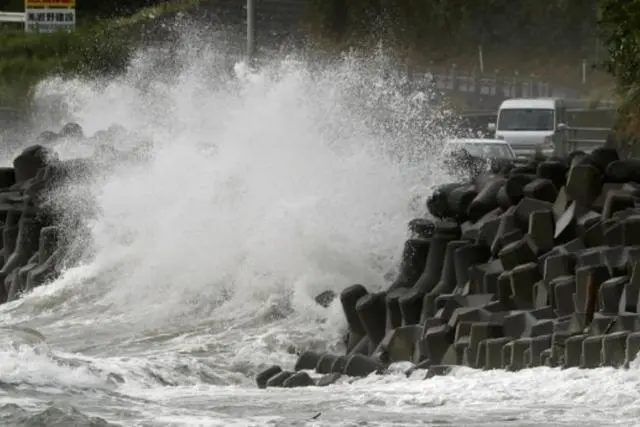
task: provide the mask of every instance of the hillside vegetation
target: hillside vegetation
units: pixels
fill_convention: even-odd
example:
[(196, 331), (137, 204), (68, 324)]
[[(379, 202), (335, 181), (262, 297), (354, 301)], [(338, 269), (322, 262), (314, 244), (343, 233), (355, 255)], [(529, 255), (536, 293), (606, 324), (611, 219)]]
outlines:
[[(382, 39), (393, 46), (396, 53), (413, 63), (457, 64), (465, 70), (478, 66), (478, 47), (482, 46), (486, 71), (498, 70), (506, 73), (518, 71), (521, 76), (536, 75), (556, 83), (575, 84), (580, 78), (580, 63), (585, 58), (593, 65), (603, 59), (605, 53), (597, 39), (597, 0), (415, 0), (312, 0), (313, 8), (309, 16), (313, 31), (331, 44), (352, 45), (361, 41)], [(599, 86), (607, 85), (611, 81), (604, 71), (589, 69), (589, 83)]]
[[(197, 5), (198, 0), (182, 0), (169, 3), (147, 0), (112, 0), (110, 8), (105, 7), (105, 2), (78, 2), (78, 14), (84, 17), (73, 32), (37, 33), (25, 33), (21, 26), (9, 25), (0, 28), (0, 106), (22, 107), (29, 103), (29, 92), (37, 82), (48, 76), (76, 76), (80, 75), (99, 76), (116, 74), (124, 70), (130, 58), (132, 51), (143, 35), (140, 29), (162, 16)], [(14, 10), (17, 2), (13, 0), (0, 0), (0, 10)], [(160, 3), (161, 4), (140, 9), (141, 4)]]

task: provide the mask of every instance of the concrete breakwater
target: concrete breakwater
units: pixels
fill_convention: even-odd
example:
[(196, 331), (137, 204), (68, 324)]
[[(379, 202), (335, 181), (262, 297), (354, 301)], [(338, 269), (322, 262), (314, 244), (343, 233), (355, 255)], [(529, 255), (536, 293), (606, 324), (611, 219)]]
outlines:
[(640, 349), (640, 159), (621, 159), (615, 149), (600, 147), (589, 154), (575, 152), (565, 159), (533, 160), (525, 164), (500, 165), (463, 181), (440, 186), (427, 199), (429, 218), (416, 218), (408, 224), (410, 235), (405, 243), (400, 273), (384, 292), (372, 292), (359, 283), (343, 289), (339, 298), (348, 324), (345, 354), (320, 354), (309, 351), (300, 354), (294, 367), (271, 366), (256, 377), (258, 387), (292, 387), (331, 384), (343, 376), (359, 377), (386, 372), (393, 362), (412, 362), (409, 372), (425, 368), (427, 377), (446, 374), (455, 366), (514, 371), (537, 366), (594, 368), (602, 366), (627, 367)]
[[(66, 184), (87, 179), (100, 171), (108, 171), (110, 166), (128, 159), (139, 158), (142, 152), (138, 149), (120, 153), (107, 144), (98, 143), (118, 129), (100, 131), (94, 139), (84, 137), (81, 126), (69, 122), (59, 133), (49, 131), (43, 132), (34, 144), (24, 149), (14, 158), (11, 166), (0, 167), (0, 223), (2, 230), (0, 253), (0, 303), (10, 302), (37, 287), (52, 281), (58, 277), (66, 266), (72, 265), (81, 257), (86, 245), (82, 242), (85, 220), (82, 215), (92, 210), (88, 205), (83, 209), (67, 209), (56, 200), (56, 191), (64, 191)], [(83, 158), (61, 159), (52, 147), (61, 139), (79, 139), (95, 143), (92, 147), (93, 155)]]

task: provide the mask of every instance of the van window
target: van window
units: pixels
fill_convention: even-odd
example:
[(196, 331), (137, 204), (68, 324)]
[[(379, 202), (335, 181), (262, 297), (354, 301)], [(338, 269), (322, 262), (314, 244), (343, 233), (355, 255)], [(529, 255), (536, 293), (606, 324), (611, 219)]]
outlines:
[(554, 109), (502, 109), (499, 113), (497, 126), (497, 130), (508, 131), (549, 131), (554, 130)]

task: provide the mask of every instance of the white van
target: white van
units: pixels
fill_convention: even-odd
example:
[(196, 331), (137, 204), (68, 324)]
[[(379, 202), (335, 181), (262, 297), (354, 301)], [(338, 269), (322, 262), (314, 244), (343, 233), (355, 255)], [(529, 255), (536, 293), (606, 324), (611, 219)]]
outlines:
[(566, 106), (562, 99), (556, 98), (514, 98), (504, 100), (499, 107), (497, 117), (497, 123), (489, 123), (489, 130), (495, 133), (495, 138), (507, 141), (517, 155), (531, 155), (537, 150), (541, 150), (546, 156), (562, 152), (561, 146), (566, 126), (565, 122)]

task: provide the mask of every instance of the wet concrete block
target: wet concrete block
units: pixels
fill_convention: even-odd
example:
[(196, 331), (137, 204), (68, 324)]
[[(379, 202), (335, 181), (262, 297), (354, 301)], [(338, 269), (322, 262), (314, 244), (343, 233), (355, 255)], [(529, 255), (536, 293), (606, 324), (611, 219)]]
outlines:
[(499, 189), (499, 190), (496, 196), (496, 199), (500, 208), (503, 210), (505, 210), (512, 206), (511, 201), (506, 190), (506, 184)]
[(585, 237), (588, 229), (592, 227), (595, 224), (603, 220), (600, 214), (594, 211), (590, 210), (580, 214), (576, 214), (576, 231), (577, 237), (585, 241)]
[(509, 306), (512, 304), (511, 300), (512, 296), (511, 281), (511, 270), (502, 272), (498, 277), (497, 282), (497, 297), (499, 302), (505, 305)]
[(493, 260), (486, 263), (478, 264), (469, 267), (469, 279), (467, 284), (469, 288), (470, 293), (474, 294), (477, 293), (487, 293), (487, 288), (491, 289), (495, 280), (497, 283), (497, 278), (503, 270), (501, 260)]
[(477, 239), (477, 243), (485, 246), (490, 248), (495, 240), (500, 224), (502, 220), (502, 215), (500, 215), (495, 218), (488, 220), (479, 226), (479, 230)]
[(601, 246), (599, 247), (589, 248), (582, 251), (577, 254), (577, 258), (576, 267), (592, 266), (593, 265), (604, 264), (602, 254), (607, 248), (606, 246)]
[(557, 314), (560, 316), (572, 314), (575, 310), (573, 296), (576, 291), (576, 281), (575, 276), (561, 276), (554, 279), (550, 284), (550, 288), (553, 288), (554, 302), (554, 306)]
[(474, 185), (464, 185), (454, 189), (454, 190), (450, 192), (447, 200), (448, 204), (451, 209), (453, 216), (458, 222), (464, 222), (467, 218), (467, 211), (473, 200), (477, 197), (478, 193)]
[(555, 220), (552, 211), (548, 210), (546, 211), (534, 211), (530, 216), (528, 231), (528, 234), (531, 238), (533, 242), (538, 249), (539, 253), (545, 253), (549, 251), (553, 248), (554, 244)]
[(324, 375), (317, 380), (316, 386), (321, 387), (329, 386), (330, 385), (334, 384), (342, 377), (342, 373), (339, 373), (335, 372), (330, 374)]
[(456, 290), (457, 282), (455, 264), (455, 251), (468, 245), (468, 241), (456, 240), (452, 240), (447, 243), (444, 260), (443, 261), (441, 276), (439, 281), (428, 293), (434, 296), (434, 297), (438, 295), (452, 293)]
[(454, 251), (454, 267), (457, 287), (461, 288), (469, 281), (470, 277), (469, 270), (473, 265), (484, 264), (488, 262), (491, 254), (489, 249), (486, 245), (478, 244), (469, 244), (458, 248)]
[(636, 313), (627, 313), (621, 312), (616, 315), (617, 320), (612, 328), (612, 332), (630, 331), (631, 332), (640, 331), (640, 314)]
[(432, 378), (436, 376), (443, 376), (448, 375), (452, 371), (455, 366), (437, 364), (439, 365), (432, 365), (429, 367), (424, 379), (428, 379)]
[(322, 374), (328, 374), (332, 372), (331, 368), (337, 360), (338, 356), (333, 354), (327, 353), (323, 353), (319, 359), (315, 367), (315, 372)]
[(640, 215), (632, 215), (622, 220), (621, 225), (622, 225), (623, 243), (626, 246), (635, 246), (640, 245)]
[(635, 207), (635, 200), (633, 196), (627, 192), (623, 191), (618, 191), (610, 190), (603, 194), (605, 194), (602, 212), (602, 219), (611, 219), (615, 213), (626, 209)]
[(493, 338), (483, 341), (485, 344), (485, 363), (484, 370), (498, 369), (502, 369), (504, 366), (502, 360), (503, 348), (513, 339), (508, 337), (503, 337), (499, 338)]
[(267, 387), (267, 382), (276, 375), (282, 372), (281, 366), (274, 365), (265, 369), (259, 373), (256, 377), (256, 383), (259, 389), (264, 389)]
[[(398, 275), (390, 285), (388, 291), (390, 291), (401, 288), (409, 288), (415, 285), (415, 284), (425, 269), (426, 261), (431, 245), (431, 238), (412, 238), (407, 240), (404, 245), (401, 263)], [(431, 223), (434, 228), (436, 227)]]
[(584, 206), (589, 206), (596, 200), (602, 189), (603, 177), (601, 172), (594, 166), (587, 164), (581, 164), (570, 167), (567, 178), (566, 191), (568, 196), (579, 203)]
[(504, 270), (511, 270), (520, 265), (537, 261), (537, 255), (538, 249), (530, 238), (525, 237), (506, 246), (499, 252), (498, 256), (502, 265)]
[(597, 246), (604, 245), (605, 241), (604, 234), (605, 231), (603, 221), (599, 220), (586, 230), (582, 239), (584, 243), (587, 247), (593, 247)]
[(413, 287), (413, 288), (426, 294), (432, 291), (440, 281), (443, 270), (447, 246), (450, 241), (458, 239), (453, 237), (450, 235), (442, 235), (437, 231), (431, 239), (431, 244), (424, 271)]
[(551, 350), (552, 349), (546, 349), (541, 353), (540, 358), (540, 366), (553, 367), (557, 367), (557, 363), (552, 359)]
[(504, 332), (505, 336), (515, 339), (522, 337), (530, 336), (531, 330), (533, 326), (538, 320), (528, 311), (515, 311), (504, 317)]
[(586, 315), (586, 323), (589, 324), (597, 307), (597, 299), (598, 291), (602, 283), (611, 278), (608, 267), (604, 264), (596, 264), (594, 265), (583, 266), (576, 269), (576, 295), (575, 299), (577, 312), (584, 312)]
[(524, 197), (518, 204), (515, 211), (516, 224), (522, 229), (527, 229), (529, 222), (529, 218), (531, 214), (536, 211), (543, 211), (552, 210), (553, 203), (532, 198), (528, 197)]
[(598, 335), (596, 336), (590, 336), (584, 339), (582, 346), (582, 354), (580, 366), (582, 368), (596, 368), (601, 366), (602, 362), (601, 356), (603, 345), (603, 335)]
[(608, 166), (605, 173), (606, 180), (609, 182), (618, 182), (623, 183), (633, 181), (640, 182), (640, 159), (630, 158), (631, 159), (618, 160), (611, 163)]
[(615, 220), (606, 220), (603, 222), (604, 232), (604, 244), (608, 246), (619, 246), (624, 245), (624, 241), (623, 224)]
[(617, 314), (608, 314), (600, 312), (596, 312), (589, 326), (589, 335), (604, 335), (613, 331), (614, 327), (618, 320)]
[(430, 360), (426, 359), (422, 361), (418, 363), (417, 363), (405, 371), (405, 376), (410, 377), (415, 371), (420, 370), (426, 370), (431, 366), (433, 365)]
[(449, 327), (455, 330), (458, 323), (463, 322), (477, 322), (488, 321), (494, 318), (493, 314), (487, 311), (480, 307), (460, 307), (455, 310), (450, 318), (447, 323)]
[(538, 266), (534, 261), (514, 267), (511, 271), (511, 290), (513, 299), (518, 309), (533, 309), (533, 295), (534, 297), (533, 289), (534, 285), (542, 279)]
[(330, 369), (331, 374), (332, 373), (341, 373), (343, 372), (345, 368), (349, 358), (352, 355), (347, 355), (349, 356), (338, 356), (335, 360)]
[(468, 351), (468, 366), (475, 368), (483, 368), (485, 355), (480, 346), (481, 343), (490, 338), (500, 338), (503, 334), (503, 328), (501, 324), (489, 322), (473, 322), (470, 327)]
[(612, 332), (604, 336), (602, 344), (602, 366), (621, 367), (625, 364), (627, 336), (631, 333), (629, 331)]
[(348, 349), (357, 343), (360, 339), (366, 335), (366, 333), (357, 313), (356, 308), (358, 300), (368, 294), (368, 292), (364, 286), (360, 284), (355, 284), (344, 289), (340, 294), (340, 299), (344, 314), (347, 321), (348, 328), (353, 336), (353, 342), (348, 345)]
[(374, 358), (359, 354), (355, 354), (350, 356), (344, 368), (343, 374), (353, 377), (365, 377), (372, 373), (381, 373), (385, 370), (382, 364)]
[(407, 290), (403, 288), (397, 288), (386, 292), (385, 296), (385, 312), (386, 316), (385, 323), (385, 330), (388, 331), (392, 330), (402, 325), (402, 318), (399, 303), (399, 298), (405, 294)]
[(547, 202), (553, 204), (557, 196), (557, 190), (553, 183), (550, 179), (538, 178), (524, 186), (523, 190), (525, 197)]
[(435, 223), (433, 220), (425, 218), (414, 218), (408, 222), (407, 227), (412, 237), (408, 241), (412, 240), (416, 240), (423, 241), (433, 236), (435, 229)]
[(536, 308), (530, 311), (531, 315), (538, 320), (552, 320), (557, 321), (557, 316), (555, 312), (551, 306), (547, 305), (542, 307)]
[(549, 161), (544, 161), (538, 164), (536, 172), (536, 177), (550, 180), (553, 184), (555, 188), (562, 188), (566, 183), (566, 177), (568, 170), (568, 165), (561, 161), (547, 160)]
[(570, 198), (566, 195), (566, 189), (564, 186), (559, 189), (558, 194), (555, 200), (551, 209), (554, 215), (556, 222), (562, 214), (566, 211), (571, 202)]
[(545, 335), (553, 333), (554, 329), (554, 320), (550, 319), (541, 319), (543, 320), (538, 320), (532, 325), (530, 330), (528, 334), (529, 337), (536, 337)]
[(626, 347), (625, 362), (625, 366), (629, 367), (629, 364), (636, 360), (637, 356), (640, 351), (640, 332), (632, 332), (627, 336)]
[(38, 248), (38, 254), (39, 256), (38, 263), (41, 264), (47, 261), (53, 254), (58, 248), (60, 241), (61, 235), (61, 231), (60, 227), (56, 226), (48, 226), (42, 228), (40, 232)]
[(552, 340), (552, 334), (545, 334), (547, 335), (542, 335), (532, 338), (529, 343), (530, 361), (528, 365), (530, 367), (535, 367), (544, 365), (541, 358), (543, 351), (550, 349)]
[(530, 173), (513, 173), (513, 170), (504, 186), (506, 194), (509, 200), (509, 204), (515, 206), (521, 201), (524, 196), (524, 188), (527, 184), (531, 182), (537, 178), (534, 174)]
[[(558, 366), (563, 365), (564, 358), (565, 354), (565, 343), (566, 339), (574, 335), (567, 331), (559, 331), (552, 334), (549, 363), (551, 364), (546, 366)], [(578, 361), (579, 364), (579, 358)]]
[(413, 361), (415, 348), (422, 335), (422, 326), (418, 325), (402, 326), (387, 332), (386, 336), (381, 342), (374, 354), (379, 355), (380, 360), (386, 363), (391, 363), (401, 361)]
[(450, 346), (453, 344), (455, 336), (455, 330), (448, 325), (440, 325), (428, 329), (418, 344), (420, 348), (420, 354), (425, 358), (430, 360), (434, 363), (440, 363), (445, 354)]
[(310, 377), (308, 373), (304, 372), (297, 372), (292, 375), (286, 379), (283, 383), (283, 388), (292, 388), (312, 386), (315, 385), (314, 380)]
[(423, 307), (424, 294), (418, 290), (410, 289), (398, 299), (398, 304), (400, 309), (400, 313), (403, 326), (408, 326), (418, 324), (420, 323), (421, 315)]
[(610, 164), (619, 160), (620, 159), (616, 148), (608, 146), (600, 146), (591, 151), (588, 156), (588, 162), (599, 170), (601, 174), (605, 175), (605, 172)]
[(281, 371), (268, 379), (266, 383), (266, 388), (273, 387), (282, 387), (285, 381), (290, 377), (295, 374), (295, 372), (287, 371)]
[(449, 183), (438, 186), (428, 198), (426, 202), (427, 209), (432, 216), (436, 218), (452, 218), (455, 214), (448, 203), (449, 195), (455, 189), (464, 185), (463, 183)]
[(624, 289), (620, 299), (619, 312), (640, 312), (638, 305), (640, 301), (639, 299), (640, 293), (640, 261), (630, 261), (630, 267), (631, 273), (630, 278)]
[(372, 345), (376, 347), (384, 337), (385, 333), (386, 319), (386, 314), (385, 293), (376, 293), (374, 294), (368, 294), (360, 298), (357, 303), (355, 308), (364, 330)]
[(556, 220), (554, 230), (554, 240), (558, 243), (567, 242), (577, 237), (577, 205), (575, 201), (570, 203), (564, 212), (562, 212)]
[(552, 302), (551, 294), (549, 291), (549, 287), (542, 281), (538, 281), (533, 288), (533, 296), (534, 308), (539, 308), (549, 306)]
[(602, 312), (607, 313), (617, 313), (618, 311), (622, 294), (629, 281), (629, 277), (624, 276), (620, 277), (615, 277), (607, 280), (600, 285), (598, 293), (599, 299), (599, 307)]
[(319, 361), (323, 355), (315, 352), (310, 351), (306, 351), (301, 353), (296, 362), (294, 369), (294, 371), (306, 370), (310, 370), (315, 369)]
[(629, 248), (622, 246), (618, 246), (614, 247), (609, 247), (602, 252), (602, 261), (608, 268), (612, 277), (628, 276), (629, 272), (628, 266), (629, 254)]
[(558, 253), (550, 256), (544, 259), (543, 268), (543, 279), (545, 283), (550, 284), (555, 279), (562, 276), (571, 276), (575, 272), (576, 258), (574, 254), (564, 253)]
[(526, 367), (524, 354), (529, 348), (531, 338), (520, 338), (510, 342), (503, 347), (503, 366), (510, 371), (517, 371)]
[(580, 334), (567, 337), (564, 342), (564, 349), (563, 368), (579, 367), (580, 365), (582, 353), (582, 345), (587, 336), (586, 334)]
[(492, 256), (496, 256), (502, 248), (503, 246), (504, 237), (517, 230), (522, 232), (517, 225), (515, 213), (516, 206), (510, 206), (500, 217), (500, 221), (497, 228), (494, 239), (489, 245)]
[(476, 221), (486, 214), (498, 207), (497, 193), (503, 187), (506, 180), (505, 178), (499, 176), (495, 176), (490, 178), (469, 205), (466, 214), (471, 221)]

